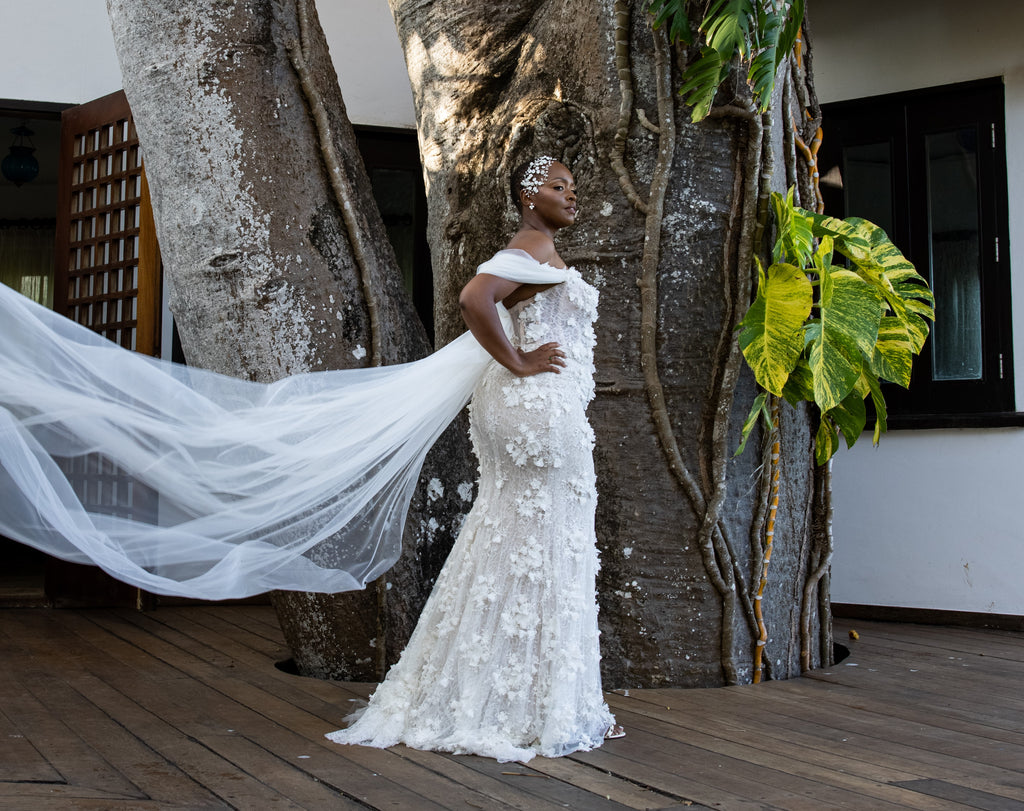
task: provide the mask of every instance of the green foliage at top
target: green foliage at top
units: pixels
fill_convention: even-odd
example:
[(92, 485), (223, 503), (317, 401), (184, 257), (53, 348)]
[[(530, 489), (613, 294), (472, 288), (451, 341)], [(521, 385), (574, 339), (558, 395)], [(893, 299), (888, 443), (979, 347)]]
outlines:
[[(738, 56), (747, 73), (746, 77), (761, 112), (769, 106), (779, 65), (793, 49), (804, 17), (805, 0), (652, 0), (649, 9), (655, 30), (666, 26), (670, 41), (701, 45), (700, 55), (685, 69), (679, 93), (686, 95), (686, 102), (692, 109), (692, 119), (697, 122), (708, 115), (718, 88), (728, 77), (734, 57)], [(703, 7), (703, 16), (695, 34), (690, 24), (689, 11)]]
[[(866, 398), (870, 395), (877, 416), (873, 439), (876, 444), (886, 426), (886, 407), (879, 383), (884, 380), (908, 387), (913, 356), (921, 351), (934, 318), (934, 298), (926, 282), (878, 226), (857, 217), (840, 220), (794, 207), (792, 188), (785, 197), (773, 192), (772, 199), (778, 236), (767, 272), (758, 261), (758, 282), (755, 300), (739, 325), (739, 345), (763, 392), (757, 397), (743, 429), (741, 451), (760, 414), (770, 421), (767, 405), (768, 394), (782, 397), (794, 405), (805, 400), (816, 404), (821, 416), (815, 452), (819, 465), (829, 459), (838, 448), (840, 433), (850, 448), (866, 426)], [(836, 252), (848, 260), (849, 268), (832, 263)]]

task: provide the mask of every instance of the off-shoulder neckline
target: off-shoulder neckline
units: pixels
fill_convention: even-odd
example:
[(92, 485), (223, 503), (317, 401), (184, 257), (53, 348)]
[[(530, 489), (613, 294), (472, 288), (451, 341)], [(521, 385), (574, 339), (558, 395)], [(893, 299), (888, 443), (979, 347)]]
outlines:
[(548, 262), (541, 262), (525, 250), (516, 248), (505, 248), (498, 252), (509, 252), (519, 254), (531, 260), (541, 266), (546, 266), (555, 270), (564, 271), (572, 269), (573, 266), (569, 265), (562, 267), (555, 266)]

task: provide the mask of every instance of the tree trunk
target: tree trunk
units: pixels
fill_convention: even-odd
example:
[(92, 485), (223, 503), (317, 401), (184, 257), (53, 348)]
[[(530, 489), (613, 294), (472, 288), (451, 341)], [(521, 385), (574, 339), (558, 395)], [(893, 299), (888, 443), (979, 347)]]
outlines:
[[(508, 171), (523, 160), (547, 152), (571, 166), (580, 190), (581, 210), (575, 227), (560, 237), (560, 253), (601, 290), (597, 356), (597, 396), (589, 414), (597, 432), (598, 534), (604, 566), (599, 581), (606, 686), (707, 686), (751, 681), (759, 628), (754, 606), (765, 558), (772, 436), (733, 459), (740, 427), (755, 394), (752, 377), (743, 369), (733, 333), (753, 293), (753, 255), (765, 253), (766, 194), (795, 183), (804, 205), (812, 207), (809, 165), (798, 148), (816, 129), (817, 108), (806, 59), (784, 62), (772, 106), (764, 116), (754, 111), (742, 80), (722, 92), (710, 119), (695, 125), (676, 90), (688, 54), (651, 29), (647, 1), (539, 0), (510, 4), (440, 0), (390, 0), (412, 80), (427, 185), (438, 338), (448, 339), (460, 330), (455, 296), (477, 266), (508, 240), (516, 223), (507, 188)], [(827, 593), (821, 592), (830, 546), (819, 515), (828, 496), (813, 476), (813, 428), (806, 412), (786, 407), (781, 417), (779, 504), (774, 520), (774, 548), (763, 594), (764, 676), (782, 679), (799, 673), (802, 648), (810, 667), (829, 662)]]
[[(186, 0), (109, 0), (108, 9), (128, 96), (143, 150), (170, 300), (188, 363), (244, 378), (268, 382), (293, 373), (408, 361), (431, 350), (405, 291), (362, 164), (320, 26), (310, 0), (255, 0), (245, 3)], [(458, 487), (472, 480), (465, 437), (457, 430), (446, 435), (428, 459), (423, 480), (437, 479), (428, 498), (422, 485), (410, 511), (403, 558), (384, 580), (363, 592), (338, 595), (276, 594), (275, 604), (300, 670), (312, 675), (375, 679), (400, 651), (461, 520), (465, 504)]]

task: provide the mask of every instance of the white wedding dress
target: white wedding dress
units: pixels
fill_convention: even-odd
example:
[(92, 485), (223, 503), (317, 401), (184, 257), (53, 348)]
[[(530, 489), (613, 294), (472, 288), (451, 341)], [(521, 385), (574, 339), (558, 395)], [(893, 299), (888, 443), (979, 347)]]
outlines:
[[(467, 333), (421, 361), (396, 366), (300, 374), (267, 385), (240, 380), (131, 353), (0, 285), (0, 534), (67, 560), (95, 564), (123, 581), (156, 593), (222, 600), (279, 589), (331, 592), (360, 588), (387, 570), (400, 555), (405, 517), (427, 450), (473, 394), (471, 426), (480, 465), (480, 493), (403, 656), (355, 726), (330, 736), (338, 742), (412, 746), (526, 761), (535, 754), (554, 756), (599, 746), (612, 720), (601, 693), (595, 579), (593, 436), (584, 412), (593, 394), (593, 352), (597, 294), (575, 271), (553, 268), (518, 250), (503, 250), (477, 270), (521, 283), (555, 284), (501, 317), (514, 342), (525, 349), (556, 340), (566, 352), (567, 369), (520, 379), (505, 370)], [(137, 487), (149, 488), (157, 496), (127, 504)], [(71, 473), (84, 468), (99, 474), (79, 482)], [(109, 503), (92, 497), (102, 487)]]
[[(326, 736), (335, 742), (383, 747), (403, 743), (415, 748), (482, 755), (504, 761), (526, 761), (537, 754), (552, 757), (600, 746), (613, 720), (602, 695), (595, 581), (598, 561), (594, 530), (596, 491), (592, 451), (595, 437), (584, 413), (593, 395), (593, 355), (597, 292), (570, 267), (563, 282), (512, 308), (512, 343), (526, 350), (557, 340), (566, 354), (566, 369), (519, 379), (497, 363), (491, 364), (474, 391), (470, 406), (472, 442), (480, 463), (479, 494), (433, 590), (407, 648), (353, 725)], [(516, 251), (503, 251), (496, 260), (518, 259)]]

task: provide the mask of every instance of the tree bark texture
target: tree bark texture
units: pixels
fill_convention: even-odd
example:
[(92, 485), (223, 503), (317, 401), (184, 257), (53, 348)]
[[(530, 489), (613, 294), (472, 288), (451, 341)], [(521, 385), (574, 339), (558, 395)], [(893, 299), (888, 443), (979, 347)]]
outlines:
[[(426, 336), (407, 296), (363, 166), (312, 0), (109, 0), (108, 8), (125, 85), (142, 146), (172, 309), (189, 363), (243, 378), (266, 381), (301, 372), (408, 361), (431, 351)], [(382, 581), (360, 593), (335, 595), (278, 593), (274, 601), (300, 670), (306, 674), (367, 680), (378, 678), (401, 649), (461, 522), (472, 475), (464, 430), (446, 433), (430, 456), (406, 526), (404, 558)]]
[[(589, 413), (597, 434), (598, 536), (603, 568), (599, 579), (605, 686), (705, 686), (751, 682), (759, 629), (754, 609), (765, 558), (773, 431), (733, 459), (740, 428), (756, 392), (752, 378), (742, 365), (733, 331), (752, 298), (755, 254), (766, 255), (767, 194), (795, 183), (801, 204), (813, 208), (810, 166), (800, 146), (811, 143), (818, 115), (806, 53), (783, 62), (771, 109), (757, 113), (742, 80), (722, 89), (709, 119), (694, 125), (677, 90), (688, 53), (652, 30), (645, 0), (527, 0), (515, 3), (467, 3), (462, 0), (390, 0), (412, 81), (428, 197), (438, 339), (446, 341), (462, 330), (455, 298), (478, 264), (506, 243), (516, 227), (506, 179), (514, 165), (540, 154), (551, 154), (574, 169), (582, 207), (575, 226), (559, 236), (560, 253), (601, 290), (597, 356), (597, 395)], [(781, 477), (772, 556), (763, 593), (764, 678), (786, 678), (810, 667), (830, 662), (828, 587), (827, 481), (813, 472), (813, 427), (807, 413), (784, 407), (779, 428)]]

